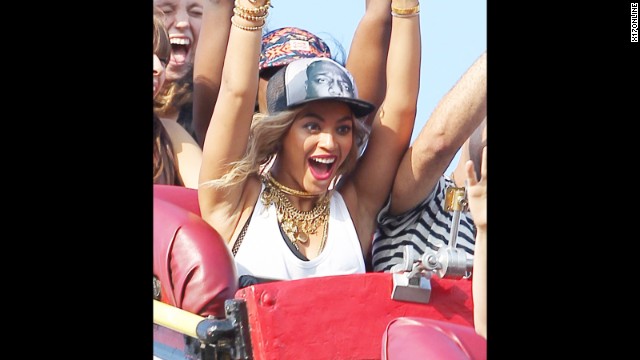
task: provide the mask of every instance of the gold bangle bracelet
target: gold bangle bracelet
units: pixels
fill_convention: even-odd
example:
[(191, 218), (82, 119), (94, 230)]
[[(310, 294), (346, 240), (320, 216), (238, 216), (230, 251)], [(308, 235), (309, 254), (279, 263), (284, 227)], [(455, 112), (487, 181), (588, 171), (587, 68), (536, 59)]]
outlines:
[(245, 13), (250, 14), (258, 15), (258, 14), (267, 12), (270, 7), (270, 0), (267, 0), (264, 5), (260, 6), (256, 8), (248, 8), (244, 7), (239, 4), (238, 0), (235, 0), (234, 5), (234, 7), (241, 11)]
[(234, 7), (233, 11), (235, 15), (240, 16), (238, 17), (251, 21), (255, 21), (264, 20), (268, 17), (268, 12), (266, 12), (262, 15), (258, 16), (256, 16), (242, 12), (242, 11)]
[(391, 10), (392, 14), (401, 15), (408, 15), (415, 14), (419, 13), (420, 9), (420, 4), (417, 4), (417, 5), (411, 8), (398, 8), (391, 6)]
[(265, 26), (265, 22), (258, 26), (246, 26), (239, 24), (235, 21), (235, 16), (233, 16), (232, 15), (231, 20), (232, 25), (240, 29), (247, 31), (255, 31), (260, 30)]
[(415, 13), (407, 14), (399, 14), (392, 11), (391, 14), (392, 16), (400, 18), (407, 18), (414, 17), (419, 15), (419, 11)]

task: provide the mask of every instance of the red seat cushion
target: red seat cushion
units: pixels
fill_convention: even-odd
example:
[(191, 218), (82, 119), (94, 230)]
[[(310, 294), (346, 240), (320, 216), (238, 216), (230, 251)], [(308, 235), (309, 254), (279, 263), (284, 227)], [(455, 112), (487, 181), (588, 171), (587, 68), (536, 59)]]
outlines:
[(154, 184), (154, 199), (164, 200), (183, 208), (197, 215), (201, 215), (198, 201), (197, 190), (180, 186)]
[(476, 333), (473, 327), (420, 317), (400, 317), (390, 321), (383, 335), (382, 360), (427, 359), (466, 360), (472, 359), (477, 360), (486, 360), (486, 339)]
[[(181, 206), (159, 198), (154, 198), (153, 273), (160, 280), (161, 290), (161, 301), (201, 316), (209, 316), (224, 317), (224, 300), (233, 298), (238, 289), (236, 271), (231, 253), (226, 244), (217, 232), (198, 215)], [(192, 195), (196, 192), (186, 192), (179, 188), (173, 192), (165, 187), (163, 194), (166, 199), (176, 198), (180, 204), (189, 204), (189, 200), (179, 196), (187, 193)]]

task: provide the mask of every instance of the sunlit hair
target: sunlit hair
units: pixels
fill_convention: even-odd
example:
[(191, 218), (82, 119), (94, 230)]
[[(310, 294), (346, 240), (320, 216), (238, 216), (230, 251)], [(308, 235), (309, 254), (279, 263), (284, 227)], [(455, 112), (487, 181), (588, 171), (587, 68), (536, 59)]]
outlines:
[[(260, 113), (254, 113), (249, 136), (249, 142), (245, 154), (241, 160), (230, 164), (230, 170), (220, 178), (201, 183), (199, 187), (211, 187), (224, 188), (241, 183), (251, 175), (260, 173), (276, 156), (280, 149), (284, 137), (293, 123), (303, 111), (303, 106), (292, 110), (283, 111), (273, 115), (267, 115)], [(355, 119), (353, 123), (353, 132), (354, 144), (351, 148), (345, 160), (338, 169), (336, 177), (347, 174), (353, 170), (357, 161), (359, 152), (368, 137), (370, 130), (361, 119)]]

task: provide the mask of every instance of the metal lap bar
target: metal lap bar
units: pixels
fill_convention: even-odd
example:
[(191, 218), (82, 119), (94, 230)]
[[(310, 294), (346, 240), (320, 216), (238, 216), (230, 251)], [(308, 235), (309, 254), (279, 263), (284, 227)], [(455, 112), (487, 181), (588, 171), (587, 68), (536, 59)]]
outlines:
[(252, 359), (252, 352), (245, 301), (232, 299), (225, 301), (226, 319), (217, 319), (213, 317), (203, 317), (153, 299), (154, 323), (190, 337), (200, 340), (201, 359), (214, 360), (219, 358), (248, 360)]
[(403, 252), (403, 263), (395, 266), (391, 269), (393, 276), (393, 290), (391, 296), (393, 300), (428, 303), (431, 293), (430, 279), (434, 272), (441, 278), (461, 279), (470, 277), (473, 266), (473, 261), (469, 259), (464, 251), (456, 248), (460, 215), (468, 206), (466, 187), (447, 187), (445, 195), (444, 210), (453, 212), (450, 234), (450, 240), (448, 245), (439, 249), (437, 253), (427, 249), (421, 257), (415, 258), (409, 245), (405, 245)]

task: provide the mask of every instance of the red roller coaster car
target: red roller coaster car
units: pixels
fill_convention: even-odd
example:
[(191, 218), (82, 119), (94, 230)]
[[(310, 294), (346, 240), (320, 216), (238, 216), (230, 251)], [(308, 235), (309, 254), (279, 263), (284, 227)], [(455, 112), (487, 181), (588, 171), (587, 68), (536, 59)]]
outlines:
[(239, 289), (231, 252), (215, 230), (200, 218), (196, 190), (176, 186), (154, 185), (154, 359), (253, 359), (257, 360), (318, 359), (486, 359), (486, 340), (474, 332), (473, 323), (471, 282), (468, 278), (471, 265), (464, 254), (455, 248), (455, 238), (450, 247), (412, 260), (409, 249), (405, 250), (405, 265), (391, 273), (371, 273), (322, 277), (261, 283)]

